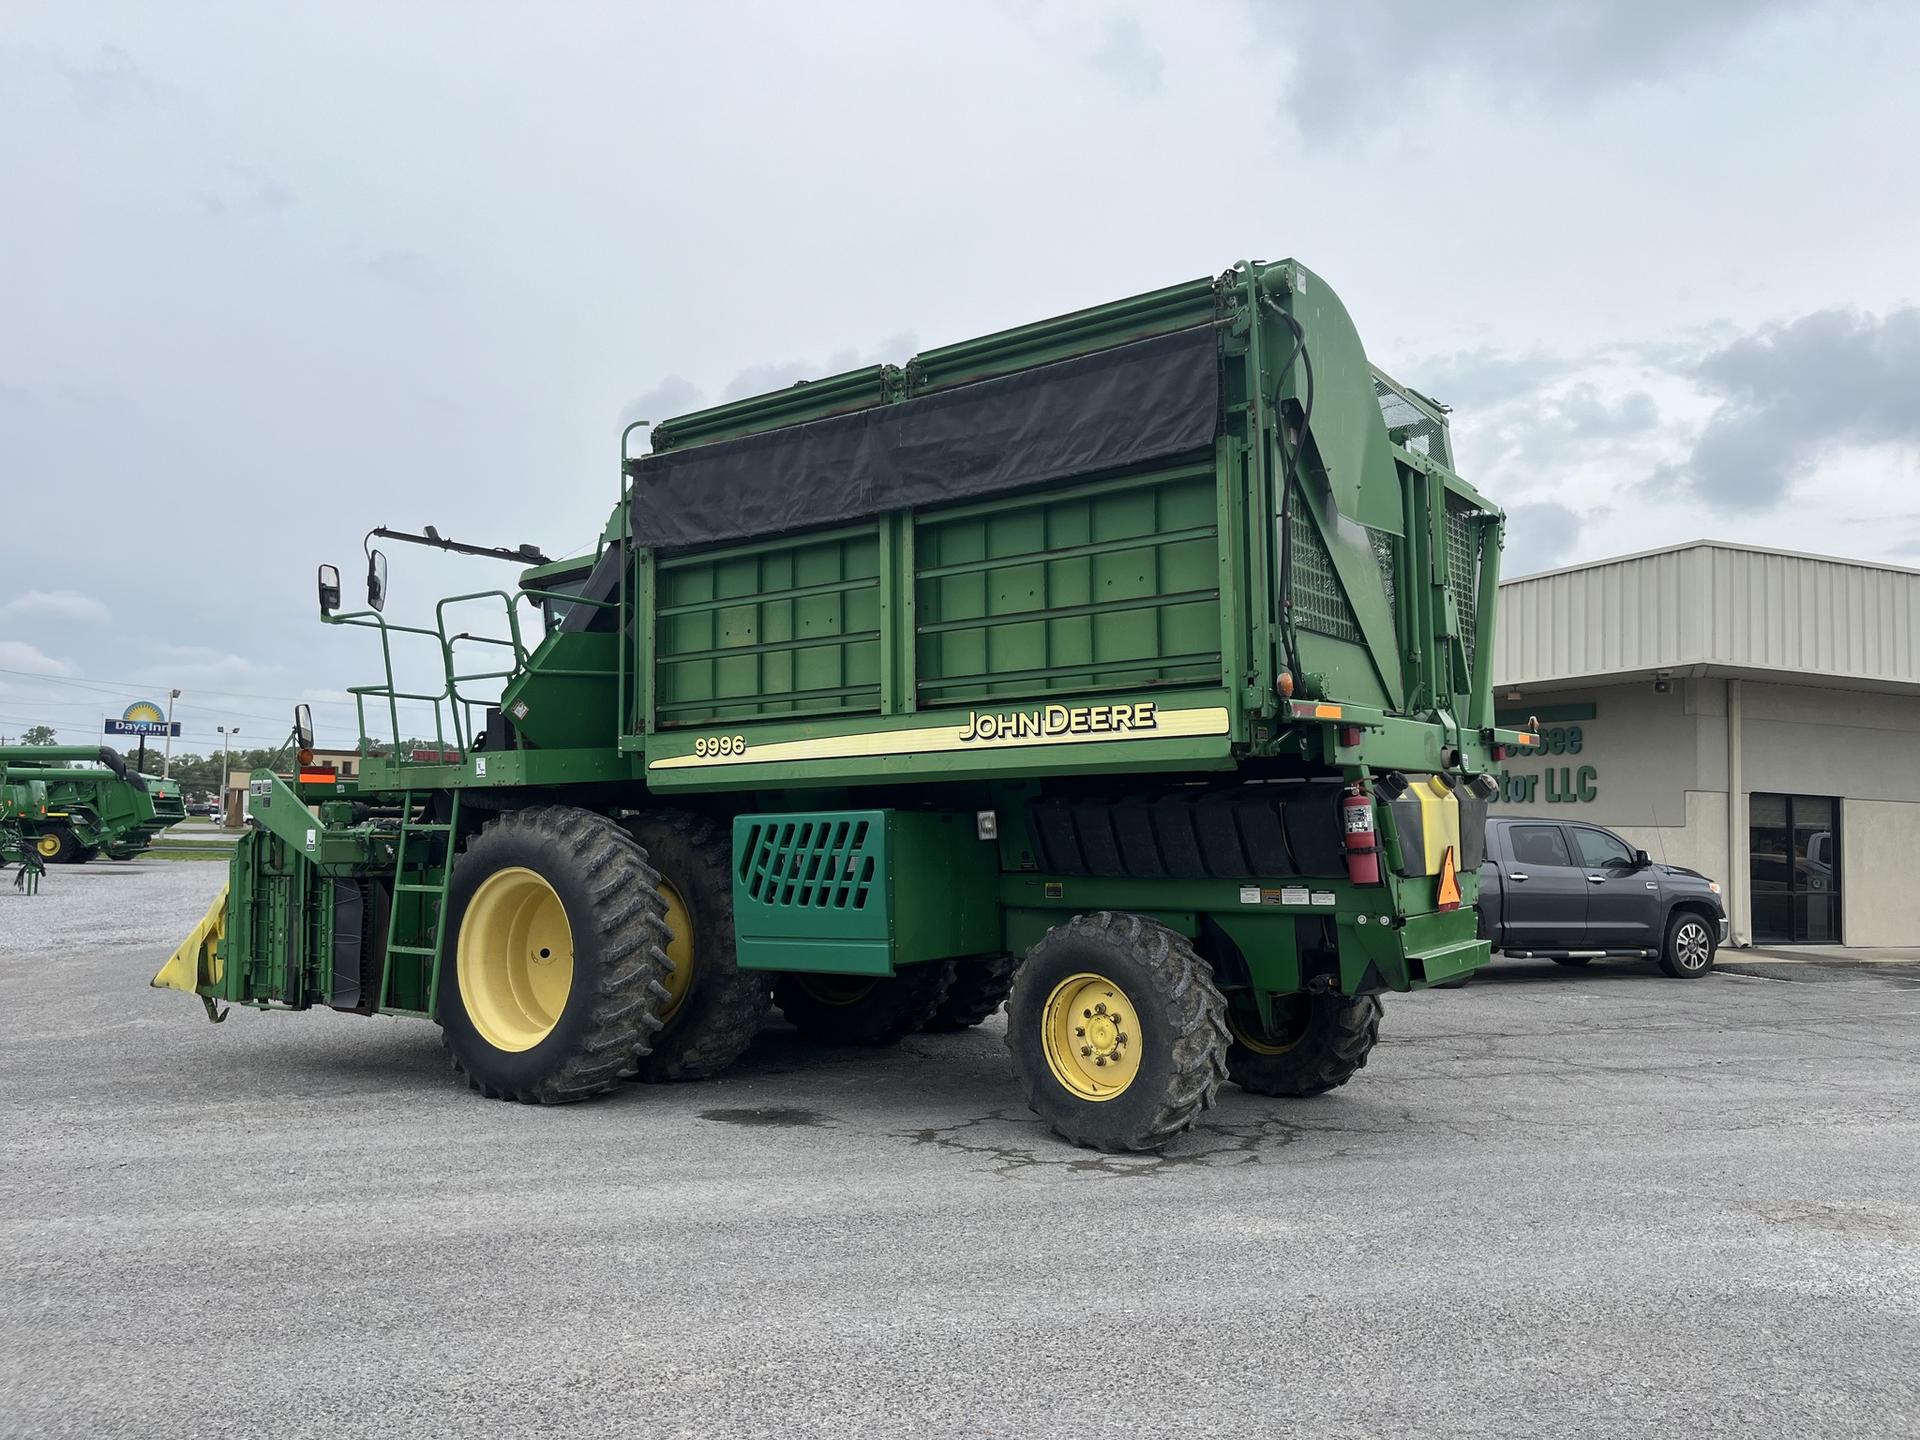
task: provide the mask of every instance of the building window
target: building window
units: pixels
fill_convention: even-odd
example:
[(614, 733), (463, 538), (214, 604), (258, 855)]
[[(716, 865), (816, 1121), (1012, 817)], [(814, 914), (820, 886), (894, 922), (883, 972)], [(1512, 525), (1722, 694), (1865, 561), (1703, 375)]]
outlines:
[(1756, 793), (1749, 796), (1749, 843), (1753, 939), (1758, 944), (1841, 944), (1840, 802), (1835, 798)]

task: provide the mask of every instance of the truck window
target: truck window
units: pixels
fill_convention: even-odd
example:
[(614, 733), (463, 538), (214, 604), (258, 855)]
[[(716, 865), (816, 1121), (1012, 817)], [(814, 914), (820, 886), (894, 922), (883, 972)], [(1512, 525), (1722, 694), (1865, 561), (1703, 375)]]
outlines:
[(1632, 852), (1622, 841), (1607, 832), (1585, 828), (1576, 828), (1573, 832), (1583, 865), (1594, 868), (1622, 867), (1632, 864)]
[(1530, 866), (1550, 866), (1571, 867), (1572, 861), (1560, 828), (1552, 825), (1518, 825), (1508, 832), (1515, 863)]

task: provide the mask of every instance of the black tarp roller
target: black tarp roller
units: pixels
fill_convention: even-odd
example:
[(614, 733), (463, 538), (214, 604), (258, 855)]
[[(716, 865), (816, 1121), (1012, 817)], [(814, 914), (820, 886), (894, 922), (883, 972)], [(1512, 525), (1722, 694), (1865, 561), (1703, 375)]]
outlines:
[(889, 510), (973, 498), (1188, 452), (1211, 444), (1219, 425), (1220, 390), (1216, 331), (1208, 324), (922, 397), (743, 438), (642, 458), (633, 463), (632, 528), (638, 544), (663, 548), (742, 539), (876, 516)]

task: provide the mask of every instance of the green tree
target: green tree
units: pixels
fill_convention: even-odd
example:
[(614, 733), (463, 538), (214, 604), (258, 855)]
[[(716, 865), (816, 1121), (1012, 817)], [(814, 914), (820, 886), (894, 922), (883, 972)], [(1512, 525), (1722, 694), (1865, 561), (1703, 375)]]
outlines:
[(50, 746), (57, 743), (57, 733), (53, 726), (43, 724), (30, 727), (21, 735), (19, 743), (28, 746)]

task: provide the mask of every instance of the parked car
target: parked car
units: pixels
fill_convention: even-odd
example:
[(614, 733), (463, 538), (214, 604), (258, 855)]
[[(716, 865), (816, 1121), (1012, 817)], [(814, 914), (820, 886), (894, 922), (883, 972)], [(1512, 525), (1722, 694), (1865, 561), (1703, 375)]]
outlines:
[(1727, 940), (1728, 922), (1719, 884), (1691, 869), (1657, 863), (1613, 833), (1592, 824), (1516, 817), (1489, 818), (1479, 900), (1481, 931), (1497, 954), (1545, 958), (1576, 967), (1600, 957), (1652, 958), (1672, 978), (1697, 978), (1711, 972), (1717, 948)]

